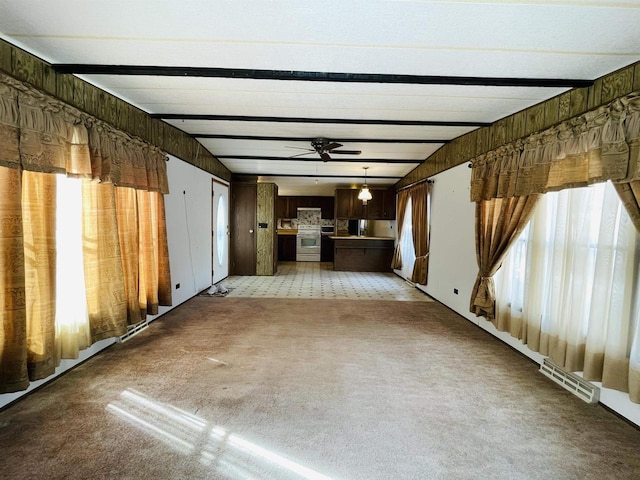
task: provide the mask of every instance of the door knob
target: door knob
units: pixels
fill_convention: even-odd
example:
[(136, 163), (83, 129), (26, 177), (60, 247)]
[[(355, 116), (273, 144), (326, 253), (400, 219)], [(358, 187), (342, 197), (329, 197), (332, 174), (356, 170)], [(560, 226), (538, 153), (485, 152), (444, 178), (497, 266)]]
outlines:
[(255, 232), (253, 231), (255, 230), (251, 229), (250, 228), (249, 233), (253, 234)]

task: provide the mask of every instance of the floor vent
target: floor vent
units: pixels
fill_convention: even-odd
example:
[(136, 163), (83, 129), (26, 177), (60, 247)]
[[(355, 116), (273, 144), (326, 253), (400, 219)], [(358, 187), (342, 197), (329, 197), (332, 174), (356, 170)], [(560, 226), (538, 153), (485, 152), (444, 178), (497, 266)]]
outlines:
[(144, 320), (134, 325), (129, 325), (127, 328), (127, 333), (119, 337), (118, 338), (118, 342), (123, 343), (147, 328), (148, 326), (148, 320)]
[(599, 397), (600, 389), (596, 386), (576, 375), (564, 370), (550, 361), (549, 359), (545, 358), (539, 369), (540, 372), (554, 381), (586, 402), (592, 404), (598, 403)]

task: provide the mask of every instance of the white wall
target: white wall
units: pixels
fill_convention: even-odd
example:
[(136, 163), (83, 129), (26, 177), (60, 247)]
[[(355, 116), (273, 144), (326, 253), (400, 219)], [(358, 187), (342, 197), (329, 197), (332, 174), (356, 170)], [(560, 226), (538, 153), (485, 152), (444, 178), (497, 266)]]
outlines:
[[(167, 164), (170, 193), (165, 196), (165, 209), (167, 217), (167, 230), (173, 291), (173, 301), (174, 307), (187, 300), (211, 285), (212, 275), (212, 214), (211, 210), (212, 196), (212, 179), (217, 178), (189, 164), (172, 156)], [(179, 282), (180, 289), (175, 288)]]
[[(477, 317), (469, 311), (470, 297), (477, 273), (477, 264), (475, 250), (475, 204), (470, 201), (469, 189), (471, 169), (464, 164), (433, 177), (434, 183), (431, 190), (431, 236), (428, 285), (418, 287), (437, 300), (530, 358), (541, 364), (544, 357), (530, 350), (517, 339), (504, 332), (497, 331), (491, 322), (486, 321), (483, 317)], [(609, 389), (601, 389), (601, 403), (640, 426), (640, 405), (632, 403), (624, 393)], [(454, 289), (458, 289), (458, 294), (454, 294)]]
[(368, 236), (392, 237), (396, 237), (396, 230), (397, 220), (369, 220), (368, 223)]
[[(173, 307), (159, 307), (159, 315), (148, 318), (151, 321), (184, 302), (211, 285), (212, 258), (211, 235), (211, 196), (213, 176), (174, 157), (170, 157), (167, 167), (168, 171), (170, 194), (165, 196), (165, 205), (172, 285)], [(27, 390), (9, 394), (0, 394), (0, 408), (12, 402), (53, 379), (116, 342), (113, 338), (98, 342), (80, 353), (80, 358), (73, 360), (62, 360), (55, 373), (45, 379), (32, 382)], [(179, 282), (180, 288), (175, 288)]]

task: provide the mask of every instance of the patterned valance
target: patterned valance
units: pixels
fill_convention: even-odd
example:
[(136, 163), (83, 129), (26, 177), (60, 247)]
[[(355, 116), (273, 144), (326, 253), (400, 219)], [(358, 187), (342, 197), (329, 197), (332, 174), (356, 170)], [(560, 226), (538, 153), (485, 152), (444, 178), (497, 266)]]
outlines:
[(640, 179), (640, 91), (618, 99), (607, 105), (573, 118), (554, 127), (476, 157), (472, 162), (471, 200), (476, 202), (493, 198), (506, 198), (553, 191), (582, 186), (609, 180), (624, 183)]
[(75, 177), (90, 178), (124, 187), (168, 193), (165, 153), (155, 147), (114, 128), (102, 121), (93, 117), (5, 75), (0, 75), (0, 166), (50, 173), (60, 173)]
[(20, 168), (19, 132), (19, 114), (17, 98), (17, 91), (5, 85), (0, 82), (0, 166), (12, 168)]

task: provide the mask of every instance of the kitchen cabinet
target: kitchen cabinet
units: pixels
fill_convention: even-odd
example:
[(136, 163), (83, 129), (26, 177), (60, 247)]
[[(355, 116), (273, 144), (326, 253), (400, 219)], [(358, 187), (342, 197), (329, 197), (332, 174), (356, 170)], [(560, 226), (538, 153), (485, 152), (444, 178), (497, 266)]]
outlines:
[(362, 205), (362, 201), (358, 199), (359, 189), (337, 189), (335, 196), (336, 219), (358, 219), (381, 220), (392, 220), (396, 218), (395, 207), (395, 190), (391, 189), (371, 189), (372, 198), (365, 207)]
[(334, 241), (327, 235), (322, 235), (321, 240), (321, 262), (332, 262), (334, 259)]
[(276, 200), (276, 218), (292, 218), (288, 216), (288, 197), (282, 196), (278, 196)]
[(287, 234), (285, 235), (278, 235), (278, 261), (296, 261), (296, 235), (292, 234)]
[(395, 205), (395, 200), (396, 194), (394, 189), (385, 189), (383, 190), (371, 190), (372, 196), (372, 200), (369, 201), (366, 210), (366, 218), (370, 220), (392, 220), (396, 218)]
[(330, 219), (334, 218), (334, 197), (306, 196), (278, 196), (276, 204), (276, 214), (277, 218), (283, 218), (288, 219), (297, 218), (297, 209), (300, 207), (308, 207), (321, 208), (321, 218)]
[(349, 236), (343, 237), (333, 236), (334, 244), (334, 271), (382, 272), (392, 272), (391, 265), (394, 253), (394, 239), (386, 237), (357, 237)]
[(321, 209), (321, 219), (334, 219), (334, 197), (318, 197), (320, 201), (319, 205)]
[(276, 215), (278, 219), (279, 218), (291, 219), (297, 217), (297, 209), (299, 205), (298, 198), (300, 197), (286, 196), (279, 196), (277, 199)]
[(335, 192), (335, 205), (336, 219), (360, 219), (365, 218), (365, 210), (361, 200), (357, 198), (359, 190), (357, 189), (337, 189)]

